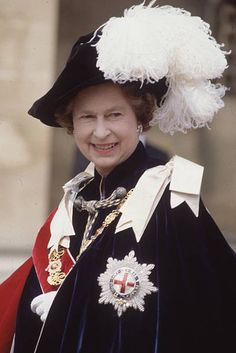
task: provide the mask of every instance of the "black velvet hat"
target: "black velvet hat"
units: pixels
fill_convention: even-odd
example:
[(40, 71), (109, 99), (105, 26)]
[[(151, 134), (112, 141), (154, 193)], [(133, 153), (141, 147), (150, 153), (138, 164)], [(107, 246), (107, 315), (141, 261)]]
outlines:
[(45, 124), (50, 126), (59, 127), (55, 119), (55, 112), (60, 106), (69, 102), (72, 97), (76, 95), (78, 91), (86, 87), (104, 82), (104, 77), (102, 72), (96, 68), (96, 48), (92, 45), (95, 41), (88, 43), (92, 37), (92, 33), (78, 39), (78, 41), (73, 46), (65, 67), (50, 90), (42, 97), (37, 100), (32, 106), (28, 112), (32, 116), (40, 120)]
[(135, 5), (124, 11), (124, 15), (120, 17), (112, 17), (95, 32), (80, 38), (73, 47), (65, 67), (48, 93), (34, 103), (28, 113), (50, 126), (57, 126), (55, 114), (58, 110), (66, 106), (73, 97), (83, 88), (102, 83), (109, 80), (118, 84), (136, 85), (141, 95), (143, 91), (152, 93), (155, 97), (158, 107), (154, 111), (149, 126), (158, 125), (162, 132), (173, 134), (178, 131), (185, 132), (189, 129), (207, 126), (212, 120), (216, 112), (224, 106), (223, 98), (227, 89), (224, 85), (212, 82), (213, 79), (220, 78), (227, 67), (226, 53), (222, 47), (211, 35), (210, 26), (200, 18), (193, 16), (185, 10), (169, 6), (156, 6), (154, 0), (148, 4)]
[[(59, 107), (66, 105), (81, 89), (94, 85), (103, 83), (106, 81), (103, 72), (98, 69), (96, 65), (97, 61), (97, 51), (95, 45), (98, 39), (98, 33), (95, 37), (93, 32), (89, 34), (79, 38), (72, 48), (70, 55), (63, 70), (56, 80), (51, 89), (42, 97), (35, 101), (31, 108), (29, 109), (28, 113), (42, 122), (47, 125), (55, 127), (60, 127), (57, 123), (55, 117), (55, 113)], [(161, 80), (160, 82), (153, 84), (148, 84), (143, 86), (142, 90), (147, 90), (157, 97), (157, 104), (165, 93), (167, 89), (165, 85), (165, 80)], [(140, 82), (132, 83), (138, 85), (140, 88)]]

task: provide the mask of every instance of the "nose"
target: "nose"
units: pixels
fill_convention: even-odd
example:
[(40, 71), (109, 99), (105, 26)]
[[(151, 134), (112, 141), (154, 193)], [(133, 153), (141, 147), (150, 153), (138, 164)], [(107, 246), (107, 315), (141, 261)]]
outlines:
[(96, 138), (103, 139), (105, 139), (111, 133), (106, 121), (104, 117), (97, 117), (94, 129), (93, 134)]

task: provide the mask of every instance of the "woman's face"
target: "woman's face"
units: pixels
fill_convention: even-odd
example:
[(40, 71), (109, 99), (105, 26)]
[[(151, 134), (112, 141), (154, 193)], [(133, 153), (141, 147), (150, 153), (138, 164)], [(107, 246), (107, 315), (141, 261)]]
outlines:
[(111, 83), (107, 83), (83, 89), (76, 97), (73, 106), (73, 116), (74, 136), (76, 144), (84, 156), (95, 164), (96, 169), (102, 176), (106, 176), (118, 165), (127, 159), (134, 152), (139, 140), (139, 135), (137, 131), (137, 127), (138, 123), (134, 112), (127, 97), (123, 93), (119, 86)]

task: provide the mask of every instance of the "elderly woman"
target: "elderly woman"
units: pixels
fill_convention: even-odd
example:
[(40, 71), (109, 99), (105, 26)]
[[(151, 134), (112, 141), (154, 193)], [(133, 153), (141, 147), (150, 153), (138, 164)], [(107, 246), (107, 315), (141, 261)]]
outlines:
[[(65, 68), (49, 92), (35, 103), (28, 113), (50, 126), (62, 126), (72, 133), (76, 144), (82, 153), (91, 163), (85, 172), (79, 174), (64, 186), (64, 196), (58, 208), (52, 212), (37, 236), (32, 257), (2, 285), (2, 324), (1, 353), (9, 352), (14, 332), (14, 353), (132, 353), (200, 353), (235, 352), (236, 257), (200, 200), (200, 190), (203, 168), (176, 155), (165, 166), (159, 161), (148, 157), (139, 138), (141, 132), (146, 130), (158, 120), (161, 130), (171, 133), (205, 125), (212, 119), (212, 114), (222, 106), (223, 86), (212, 84), (208, 79), (217, 77), (226, 66), (224, 54), (210, 35), (206, 24), (182, 10), (169, 7), (155, 8), (151, 5), (132, 7), (122, 19), (112, 19), (99, 31), (79, 39), (73, 48)], [(149, 46), (150, 26), (154, 25), (159, 37), (169, 20), (174, 25), (186, 53), (173, 38), (161, 38), (158, 44), (160, 56), (155, 64), (155, 47)], [(138, 56), (129, 54), (127, 44), (122, 47), (128, 35), (130, 43), (134, 42), (132, 27), (135, 18), (143, 27), (136, 26), (140, 40), (138, 50), (134, 44), (131, 52), (142, 49)], [(172, 41), (167, 73), (160, 72), (167, 59), (161, 45)], [(205, 48), (191, 48), (192, 42), (182, 40), (189, 36), (200, 39), (195, 45), (205, 44)], [(206, 54), (213, 55), (215, 60), (206, 71)], [(118, 52), (112, 39), (120, 36)], [(187, 55), (193, 55), (190, 64), (185, 60)], [(6, 302), (6, 294), (11, 293), (11, 300)], [(200, 50), (205, 50), (204, 55), (197, 56)], [(202, 69), (193, 60), (204, 65)], [(123, 49), (123, 59), (118, 57)]]

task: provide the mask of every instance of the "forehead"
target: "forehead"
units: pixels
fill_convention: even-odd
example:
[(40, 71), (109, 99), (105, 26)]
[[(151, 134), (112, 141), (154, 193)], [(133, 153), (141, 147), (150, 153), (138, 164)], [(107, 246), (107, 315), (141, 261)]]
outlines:
[(80, 91), (74, 100), (73, 105), (73, 109), (80, 110), (94, 109), (99, 108), (104, 109), (108, 109), (114, 106), (128, 108), (126, 107), (131, 107), (128, 97), (126, 97), (119, 85), (111, 83), (106, 83), (104, 84), (100, 84), (95, 86), (91, 86)]

